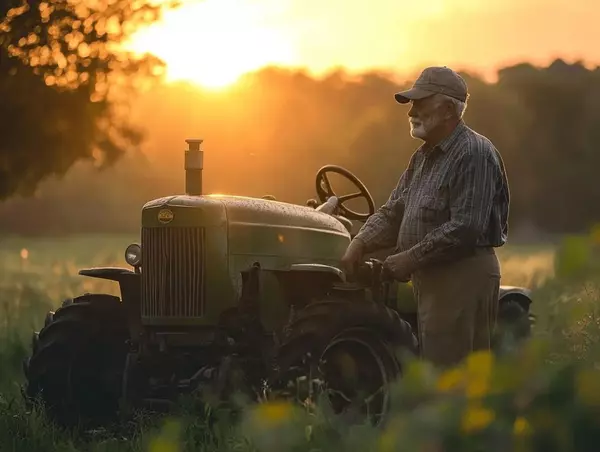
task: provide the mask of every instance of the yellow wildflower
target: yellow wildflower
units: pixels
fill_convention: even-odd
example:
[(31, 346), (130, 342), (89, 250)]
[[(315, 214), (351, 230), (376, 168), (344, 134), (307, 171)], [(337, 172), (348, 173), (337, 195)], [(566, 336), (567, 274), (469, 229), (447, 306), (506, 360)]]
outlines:
[(451, 391), (459, 387), (464, 380), (464, 372), (459, 368), (452, 368), (442, 373), (438, 379), (437, 383), (437, 387), (439, 391), (446, 392)]
[(494, 362), (494, 357), (492, 353), (488, 351), (478, 351), (472, 353), (468, 356), (466, 362), (468, 374), (484, 378), (488, 378), (491, 374), (492, 369)]
[(150, 441), (148, 452), (180, 452), (179, 438), (181, 433), (182, 427), (178, 422), (171, 420), (164, 424), (159, 434)]
[(396, 442), (396, 435), (394, 431), (389, 429), (380, 436), (379, 441), (379, 450), (382, 452), (391, 452), (395, 450)]
[(384, 452), (391, 452), (397, 450), (397, 442), (398, 434), (401, 429), (402, 425), (402, 419), (394, 419), (381, 435), (380, 434), (379, 441), (379, 451)]
[(483, 396), (487, 393), (489, 386), (488, 382), (488, 378), (474, 377), (476, 378), (470, 378), (466, 389), (466, 393), (468, 398), (479, 398)]
[(256, 415), (261, 421), (273, 424), (285, 422), (291, 418), (293, 414), (293, 409), (292, 405), (286, 402), (276, 401), (263, 403), (256, 408)]
[(473, 405), (468, 407), (462, 417), (462, 428), (465, 433), (472, 433), (484, 429), (494, 420), (495, 416), (494, 412), (486, 408), (479, 406)]
[(523, 417), (519, 416), (515, 420), (513, 427), (513, 433), (518, 436), (520, 436), (528, 434), (531, 430), (529, 422)]
[(160, 438), (160, 437), (153, 440), (150, 444), (149, 448), (149, 452), (179, 452), (180, 450), (178, 443), (172, 440), (168, 439)]
[(473, 352), (468, 358), (466, 363), (468, 376), (468, 383), (466, 393), (469, 398), (473, 398), (482, 397), (488, 391), (494, 360), (493, 354), (487, 351)]

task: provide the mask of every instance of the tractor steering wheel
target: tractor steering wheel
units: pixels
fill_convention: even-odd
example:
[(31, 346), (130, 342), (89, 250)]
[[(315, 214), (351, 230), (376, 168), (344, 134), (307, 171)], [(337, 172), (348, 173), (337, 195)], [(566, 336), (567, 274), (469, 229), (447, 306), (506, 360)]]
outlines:
[[(318, 197), (322, 203), (326, 202), (329, 197), (336, 196), (339, 202), (339, 208), (342, 215), (351, 220), (366, 221), (369, 217), (375, 213), (375, 206), (373, 198), (364, 184), (352, 173), (348, 170), (337, 165), (326, 165), (319, 170), (316, 176), (316, 189)], [(340, 174), (353, 183), (359, 190), (358, 192), (342, 196), (338, 196), (333, 190), (327, 175), (330, 172)], [(364, 197), (368, 203), (369, 213), (358, 213), (351, 210), (343, 205), (347, 200)]]

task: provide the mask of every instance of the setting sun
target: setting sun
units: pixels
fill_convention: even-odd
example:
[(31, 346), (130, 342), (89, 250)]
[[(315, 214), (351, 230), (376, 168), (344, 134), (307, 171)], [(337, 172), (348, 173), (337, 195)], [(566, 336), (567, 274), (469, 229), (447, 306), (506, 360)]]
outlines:
[(294, 54), (281, 31), (264, 23), (264, 14), (260, 4), (230, 0), (207, 0), (200, 2), (191, 2), (176, 10), (168, 11), (160, 22), (143, 30), (136, 35), (129, 46), (134, 51), (152, 53), (163, 60), (167, 67), (167, 81), (183, 80), (190, 81), (209, 88), (219, 88), (232, 84), (243, 74), (270, 64), (286, 64), (294, 60)]
[(134, 36), (128, 47), (135, 51), (152, 53), (166, 62), (168, 81), (186, 80), (208, 88), (225, 87), (233, 83), (243, 74), (268, 65), (302, 68), (314, 75), (321, 75), (341, 66), (349, 72), (360, 72), (377, 68), (393, 72), (400, 76), (419, 71), (425, 64), (448, 65), (456, 69), (467, 68), (492, 79), (498, 66), (525, 59), (536, 64), (545, 64), (559, 56), (572, 60), (580, 58), (590, 61), (600, 58), (600, 47), (595, 46), (600, 32), (591, 22), (595, 16), (574, 2), (566, 4), (560, 0), (547, 0), (542, 8), (542, 0), (489, 0), (485, 2), (474, 0), (437, 0), (404, 4), (395, 0), (330, 0), (326, 2), (319, 0), (183, 0), (181, 7), (166, 12), (162, 20), (142, 30)]

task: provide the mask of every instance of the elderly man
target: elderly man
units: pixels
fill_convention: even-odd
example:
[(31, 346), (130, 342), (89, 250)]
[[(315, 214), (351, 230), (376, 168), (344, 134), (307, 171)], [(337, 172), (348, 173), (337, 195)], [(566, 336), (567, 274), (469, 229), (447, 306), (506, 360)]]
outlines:
[(403, 104), (410, 103), (409, 117), (411, 136), (424, 142), (413, 154), (408, 165), (386, 203), (366, 222), (351, 243), (342, 259), (342, 265), (347, 272), (352, 273), (353, 265), (367, 253), (396, 246), (395, 253), (387, 257), (384, 264), (396, 280), (405, 282), (411, 279), (418, 306), (419, 337), (422, 357), (441, 367), (453, 366), (474, 350), (489, 349), (497, 314), (500, 268), (494, 249), (507, 241), (509, 201), (509, 188), (502, 158), (490, 140), (474, 131), (464, 123), (463, 115), (469, 95), (466, 83), (460, 75), (446, 67), (429, 67), (424, 70), (411, 89), (395, 94), (396, 102)]

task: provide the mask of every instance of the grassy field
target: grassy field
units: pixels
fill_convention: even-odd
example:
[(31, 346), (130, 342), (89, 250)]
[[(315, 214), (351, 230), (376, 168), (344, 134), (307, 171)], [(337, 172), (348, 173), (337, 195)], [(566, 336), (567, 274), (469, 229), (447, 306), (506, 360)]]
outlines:
[(475, 353), (463, 366), (440, 375), (423, 363), (414, 362), (407, 370), (404, 380), (398, 383), (394, 396), (399, 408), (389, 425), (382, 431), (364, 427), (347, 427), (327, 417), (319, 410), (310, 413), (287, 405), (265, 405), (248, 408), (239, 422), (232, 424), (225, 419), (209, 427), (200, 417), (184, 412), (174, 417), (142, 420), (115, 435), (98, 432), (75, 436), (55, 429), (39, 413), (27, 411), (20, 398), (21, 362), (28, 352), (32, 331), (39, 330), (48, 309), (55, 308), (65, 298), (90, 290), (119, 294), (115, 283), (77, 277), (77, 271), (84, 266), (124, 265), (123, 250), (136, 236), (87, 236), (48, 240), (19, 238), (0, 238), (0, 451), (144, 451), (223, 450), (308, 451), (343, 450), (353, 451), (392, 450), (420, 451), (597, 450), (600, 426), (600, 374), (596, 369), (600, 350), (598, 290), (600, 283), (600, 269), (592, 238), (571, 239), (558, 249), (551, 246), (509, 247), (500, 251), (504, 284), (534, 287), (535, 304), (533, 311), (538, 317), (533, 341), (503, 357)]

